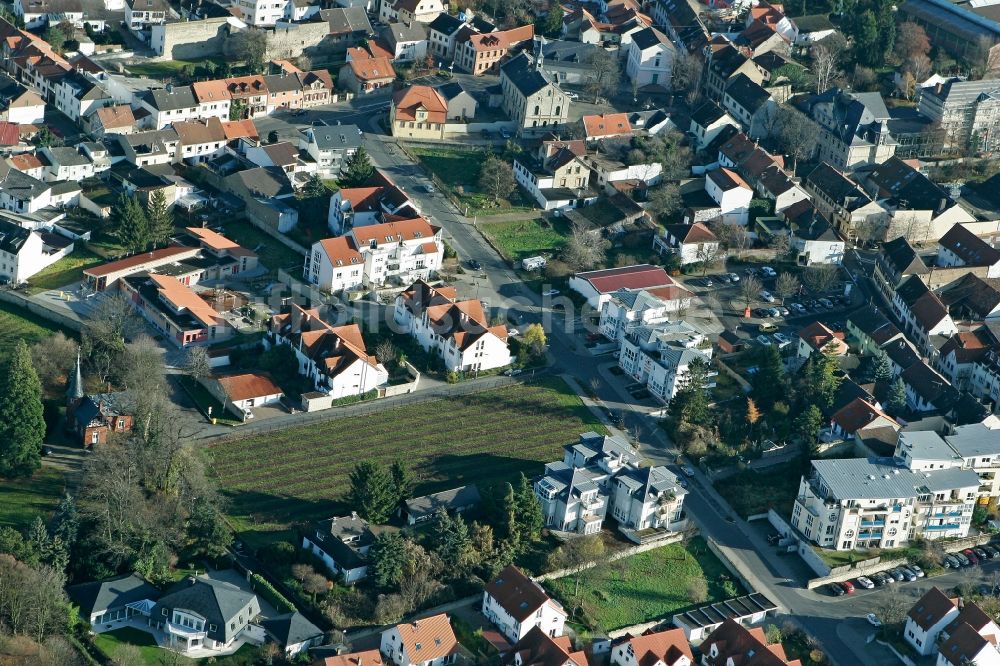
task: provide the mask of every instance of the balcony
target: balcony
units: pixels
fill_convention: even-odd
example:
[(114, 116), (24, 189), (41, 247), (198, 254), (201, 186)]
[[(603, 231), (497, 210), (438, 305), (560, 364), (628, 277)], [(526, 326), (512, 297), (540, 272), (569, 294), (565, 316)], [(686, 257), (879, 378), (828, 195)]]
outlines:
[(869, 527), (867, 528), (876, 527), (885, 527), (885, 519), (881, 520), (861, 520), (861, 528)]
[(878, 539), (882, 539), (882, 530), (876, 531), (860, 531), (858, 534), (858, 540)]
[(947, 523), (949, 524), (933, 525), (929, 525), (924, 528), (925, 531), (941, 531), (959, 529), (961, 526), (957, 523)]
[(178, 624), (168, 621), (166, 624), (166, 628), (168, 633), (180, 636), (189, 639), (203, 639), (207, 637), (207, 632), (197, 630)]

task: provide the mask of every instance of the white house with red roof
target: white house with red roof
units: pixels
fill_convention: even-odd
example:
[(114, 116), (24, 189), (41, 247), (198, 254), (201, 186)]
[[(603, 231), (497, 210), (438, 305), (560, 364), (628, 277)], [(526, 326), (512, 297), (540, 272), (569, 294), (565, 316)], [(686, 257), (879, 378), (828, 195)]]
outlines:
[(753, 190), (736, 171), (723, 167), (707, 172), (705, 182), (705, 191), (721, 208), (721, 218), (724, 223), (736, 223), (745, 225), (748, 221), (750, 203), (753, 197)]
[(253, 416), (252, 408), (278, 403), (284, 395), (282, 390), (268, 373), (240, 373), (216, 377), (207, 381), (206, 386), (223, 404), (224, 408), (229, 410), (245, 420)]
[(605, 114), (585, 115), (581, 119), (586, 141), (597, 141), (603, 139), (622, 137), (630, 137), (633, 131), (627, 113), (603, 113)]
[(703, 223), (697, 222), (693, 224), (675, 224), (665, 225), (663, 234), (659, 234), (654, 237), (653, 250), (661, 255), (671, 253), (678, 255), (681, 265), (701, 262), (710, 260), (718, 256), (720, 245), (716, 235)]
[(328, 217), (328, 225), (331, 232), (338, 235), (346, 233), (352, 228), (380, 223), (389, 216), (420, 215), (420, 208), (391, 179), (380, 171), (376, 171), (372, 178), (363, 186), (341, 189), (331, 195)]
[(451, 626), (449, 616), (444, 613), (399, 624), (382, 632), (380, 650), (395, 666), (442, 666), (456, 662), (460, 646)]
[(550, 637), (557, 637), (562, 635), (567, 614), (561, 605), (549, 597), (539, 584), (531, 579), (513, 565), (508, 565), (486, 587), (483, 594), (482, 614), (494, 624), (509, 641), (517, 643), (536, 627)]
[(921, 656), (927, 656), (934, 653), (940, 633), (951, 621), (959, 615), (957, 600), (948, 597), (938, 587), (931, 587), (914, 605), (909, 611), (903, 633), (904, 638)]
[(695, 664), (693, 653), (683, 629), (673, 628), (633, 637), (629, 636), (623, 641), (614, 646), (611, 651), (611, 666), (690, 666)]
[(569, 288), (586, 298), (589, 306), (600, 311), (604, 303), (611, 298), (614, 293), (621, 289), (655, 289), (667, 287), (676, 287), (677, 283), (669, 277), (663, 268), (649, 264), (639, 264), (630, 266), (577, 273), (569, 279)]
[(410, 219), (401, 219), (353, 228), (344, 236), (326, 239), (314, 243), (305, 264), (304, 275), (309, 282), (330, 293), (396, 284), (405, 284), (413, 280), (428, 279), (440, 269), (443, 258), (443, 246), (440, 227), (432, 226), (423, 216)]
[(512, 649), (503, 656), (503, 666), (589, 666), (588, 654), (582, 650), (574, 653), (570, 636), (550, 637), (540, 629), (536, 627), (514, 645)]
[(848, 353), (849, 347), (845, 341), (846, 333), (836, 332), (821, 322), (817, 321), (811, 323), (799, 331), (798, 336), (799, 340), (797, 350), (797, 356), (802, 359), (807, 359), (816, 352), (828, 355), (843, 356)]
[(480, 300), (457, 301), (457, 291), (452, 287), (433, 288), (422, 280), (418, 280), (396, 297), (393, 319), (427, 351), (432, 351), (441, 357), (448, 371), (476, 372), (504, 367), (512, 362), (507, 340), (509, 332), (504, 324), (491, 326)]
[(323, 320), (316, 309), (305, 309), (293, 303), (287, 311), (273, 316), (268, 323), (268, 332), (264, 339), (264, 345), (269, 348), (282, 344), (290, 346), (295, 353), (298, 363), (298, 372), (312, 381), (313, 389), (335, 399), (362, 395), (388, 383), (388, 372), (375, 356), (368, 353), (360, 327), (356, 323), (334, 326)]
[(863, 440), (870, 434), (882, 429), (886, 429), (898, 432), (902, 427), (890, 416), (883, 411), (878, 405), (862, 397), (857, 397), (832, 415), (830, 419), (829, 432), (832, 437), (847, 440), (852, 439)]

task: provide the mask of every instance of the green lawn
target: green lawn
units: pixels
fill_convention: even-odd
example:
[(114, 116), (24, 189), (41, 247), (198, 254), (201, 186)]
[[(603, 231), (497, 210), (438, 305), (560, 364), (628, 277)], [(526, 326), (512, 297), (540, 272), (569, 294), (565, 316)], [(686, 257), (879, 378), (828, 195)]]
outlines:
[(503, 200), (496, 204), (486, 195), (479, 192), (478, 182), (480, 174), (480, 166), (486, 154), (484, 150), (476, 149), (436, 148), (416, 147), (411, 146), (407, 149), (439, 180), (441, 184), (452, 192), (462, 205), (468, 206), (468, 214), (483, 216), (533, 210), (532, 203), (523, 199), (519, 190), (515, 190), (510, 200)]
[(59, 288), (82, 280), (82, 270), (104, 263), (104, 259), (87, 248), (82, 242), (78, 242), (73, 252), (49, 266), (29, 279), (30, 292), (34, 293)]
[(348, 476), (354, 464), (366, 459), (388, 464), (399, 459), (407, 464), (416, 481), (414, 496), (475, 482), (483, 484), (515, 478), (519, 473), (536, 474), (542, 470), (542, 463), (562, 458), (561, 447), (588, 430), (604, 431), (603, 427), (561, 379), (549, 378), (537, 382), (388, 409), (364, 417), (339, 419), (210, 445), (207, 451), (221, 489), (230, 501), (230, 516), (239, 529), (285, 529), (291, 524), (342, 514), (351, 508), (342, 501), (349, 487)]
[(23, 340), (30, 345), (37, 341), (54, 333), (58, 328), (49, 322), (12, 304), (0, 302), (0, 365), (4, 361), (18, 340)]
[(305, 257), (283, 243), (257, 228), (244, 219), (224, 223), (223, 234), (243, 247), (256, 251), (262, 263), (269, 268), (275, 270), (282, 268), (288, 270), (294, 276), (300, 276)]
[(106, 655), (112, 659), (124, 643), (139, 646), (144, 666), (162, 666), (178, 664), (193, 666), (197, 661), (179, 655), (173, 654), (158, 647), (152, 635), (148, 633), (132, 627), (125, 627), (100, 634), (94, 638), (95, 645)]
[(540, 218), (499, 222), (481, 222), (478, 226), (482, 233), (491, 240), (505, 258), (511, 261), (519, 261), (524, 258), (544, 253), (555, 254), (565, 245), (570, 230), (569, 225), (564, 217), (545, 219)]
[(212, 62), (217, 66), (222, 66), (224, 58), (206, 58), (198, 61), (168, 60), (162, 61), (147, 61), (127, 66), (128, 71), (136, 76), (158, 79), (183, 77), (183, 69), (187, 66), (194, 66), (196, 74), (203, 74), (207, 76), (208, 72), (203, 65), (208, 62)]
[(780, 515), (787, 518), (791, 513), (804, 468), (801, 462), (793, 462), (774, 467), (762, 472), (757, 472), (747, 469), (734, 476), (726, 478), (714, 487), (742, 518), (752, 515), (766, 513), (772, 507)]
[(568, 609), (582, 609), (582, 622), (592, 629), (607, 631), (670, 616), (679, 611), (700, 605), (691, 602), (688, 592), (690, 582), (701, 578), (707, 582), (708, 596), (704, 604), (730, 598), (723, 585), (729, 581), (741, 595), (740, 585), (733, 580), (724, 566), (709, 550), (702, 537), (695, 537), (687, 543), (675, 543), (593, 568), (582, 573), (545, 582), (544, 586)]
[(29, 479), (0, 479), (0, 527), (26, 528), (37, 515), (47, 519), (65, 492), (65, 476), (62, 471), (51, 467), (43, 466)]
[(188, 395), (203, 414), (208, 414), (208, 407), (212, 408), (211, 414), (219, 423), (228, 424), (236, 424), (243, 423), (230, 411), (226, 410), (223, 404), (200, 383), (191, 377), (184, 375), (178, 375), (177, 380), (182, 386)]

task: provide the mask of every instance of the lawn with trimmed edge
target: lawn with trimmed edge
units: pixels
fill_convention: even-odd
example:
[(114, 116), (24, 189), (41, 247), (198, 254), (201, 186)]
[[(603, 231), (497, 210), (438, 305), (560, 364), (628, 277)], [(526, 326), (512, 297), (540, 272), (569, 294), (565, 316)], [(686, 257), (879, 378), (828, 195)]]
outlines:
[(342, 501), (349, 488), (348, 475), (355, 464), (368, 459), (388, 465), (398, 459), (407, 464), (415, 480), (414, 497), (474, 482), (481, 484), (514, 479), (521, 472), (531, 475), (541, 472), (543, 463), (562, 458), (562, 447), (587, 431), (606, 432), (602, 425), (560, 378), (547, 378), (537, 382), (408, 405), (363, 416), (343, 418), (208, 445), (208, 451), (220, 488), (230, 501), (229, 515), (239, 529), (282, 529), (291, 524), (343, 514), (351, 509)]
[[(742, 588), (731, 576), (719, 559), (712, 554), (701, 537), (695, 537), (686, 544), (679, 542), (632, 556), (572, 575), (544, 582), (544, 587), (568, 609), (581, 606), (592, 629), (608, 631), (670, 616), (679, 611), (729, 598), (723, 587), (724, 581), (731, 580), (738, 591)], [(708, 596), (704, 604), (692, 604), (688, 592), (688, 583), (700, 577), (707, 582)], [(580, 580), (578, 596), (576, 587), (578, 576)]]
[(65, 475), (61, 470), (43, 465), (31, 478), (4, 479), (0, 480), (0, 527), (27, 528), (37, 515), (47, 520), (65, 492)]
[(561, 217), (546, 220), (542, 218), (497, 222), (482, 222), (478, 225), (480, 230), (495, 246), (508, 261), (516, 261), (543, 253), (553, 254), (558, 252), (565, 244), (570, 233), (569, 225), (566, 219)]
[(15, 346), (18, 340), (23, 340), (30, 345), (60, 330), (55, 325), (15, 305), (0, 301), (0, 365), (2, 365)]
[(43, 291), (55, 289), (69, 285), (82, 279), (82, 271), (105, 262), (105, 259), (90, 250), (83, 243), (78, 242), (73, 252), (69, 255), (60, 259), (33, 276), (28, 280), (30, 293), (38, 293)]
[(142, 657), (144, 666), (162, 666), (169, 664), (193, 665), (197, 663), (195, 660), (175, 654), (158, 647), (152, 635), (133, 627), (124, 627), (99, 634), (93, 640), (98, 649), (112, 659), (122, 645), (127, 644), (138, 646)]

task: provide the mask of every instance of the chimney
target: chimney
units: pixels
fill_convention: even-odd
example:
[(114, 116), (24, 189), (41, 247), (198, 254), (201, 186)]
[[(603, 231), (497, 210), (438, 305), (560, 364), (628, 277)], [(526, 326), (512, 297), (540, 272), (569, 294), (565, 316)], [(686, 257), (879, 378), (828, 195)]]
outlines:
[[(351, 517), (352, 521), (358, 519), (358, 515), (356, 511), (352, 511), (351, 513)], [(338, 345), (339, 343), (339, 338), (338, 340)]]

